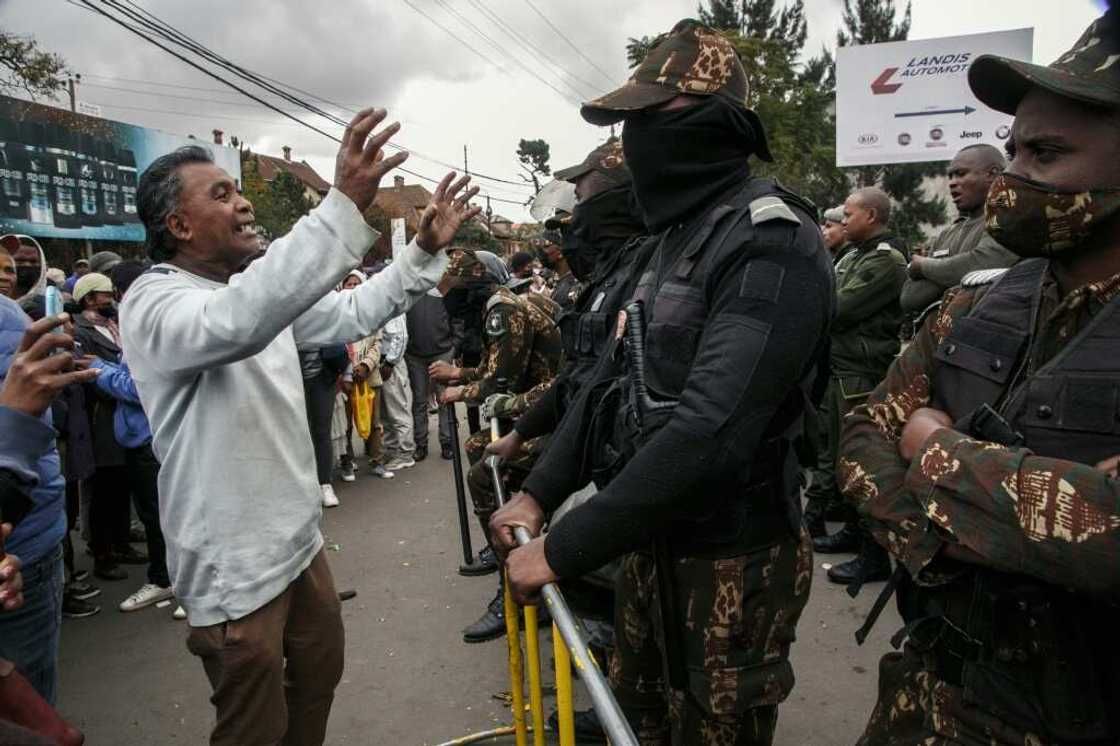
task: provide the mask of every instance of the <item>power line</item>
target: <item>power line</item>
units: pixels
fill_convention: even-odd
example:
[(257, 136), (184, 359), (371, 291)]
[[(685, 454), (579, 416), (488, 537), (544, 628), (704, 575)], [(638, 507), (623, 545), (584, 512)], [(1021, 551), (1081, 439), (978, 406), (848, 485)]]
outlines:
[[(80, 0), (81, 5), (107, 18), (196, 69), (241, 93), (247, 97), (316, 132), (336, 142), (340, 142), (340, 139), (264, 100), (193, 61), (174, 51), (150, 36), (144, 31), (102, 9), (95, 7), (92, 0)], [(227, 60), (216, 62), (206, 55), (218, 56), (211, 52), (179, 32), (168, 26), (172, 33), (187, 40), (179, 41), (154, 27), (152, 23), (144, 21), (112, 0), (100, 0), (109, 5), (173, 43), (184, 46), (210, 61), (233, 71), (237, 67)], [(433, 183), (441, 181), (398, 166), (398, 170)], [(301, 103), (290, 95), (271, 87), (258, 83), (262, 87), (296, 103)], [(525, 203), (494, 197), (489, 197), (495, 201), (521, 205)], [(167, 25), (146, 11), (141, 11), (154, 19), (157, 24)], [(303, 105), (314, 113), (321, 113), (317, 108), (307, 104)], [(238, 74), (242, 77), (247, 77), (243, 70)], [(72, 4), (77, 4), (77, 0), (67, 0)], [(330, 114), (322, 113), (323, 116), (330, 118)]]
[[(123, 8), (114, 0), (102, 0), (102, 2), (114, 6), (130, 18), (136, 20), (170, 41), (186, 47), (193, 52), (268, 91), (341, 127), (349, 126), (347, 122), (276, 87), (259, 81), (264, 77), (240, 67), (210, 50), (129, 0), (124, 1), (138, 8), (139, 12), (149, 17), (151, 21), (137, 18), (136, 14)], [(268, 102), (244, 91), (223, 78), (180, 57), (196, 68), (226, 84), (260, 104), (329, 137), (326, 133)], [(424, 160), (455, 170), (456, 166), (389, 141), (388, 147), (401, 151), (406, 150)], [(484, 180), (507, 184), (524, 189), (529, 188), (525, 183), (476, 172), (477, 177)], [(113, 19), (174, 55), (180, 56), (149, 38), (142, 32), (117, 19)], [(276, 84), (300, 90), (279, 81), (275, 81)], [(319, 99), (335, 105), (326, 99)]]
[[(573, 73), (543, 51), (542, 46), (537, 42), (530, 43), (527, 36), (518, 32), (504, 19), (485, 6), (482, 0), (470, 0), (468, 1), (494, 23), (508, 36), (545, 66), (551, 65), (563, 75), (579, 82), (595, 95), (598, 87)], [(586, 92), (580, 91), (569, 84), (569, 87), (576, 91), (581, 98), (588, 98)], [(451, 0), (436, 0), (443, 2), (448, 2)]]
[(480, 52), (474, 47), (445, 26), (408, 0), (402, 0), (408, 6), (458, 41), (483, 60), (500, 70), (501, 66), (491, 60), (485, 55)]
[(566, 35), (541, 11), (536, 6), (531, 0), (525, 0), (531, 9), (562, 39), (581, 57), (607, 80), (609, 84), (614, 85), (615, 81), (614, 78), (600, 67), (573, 43), (570, 38)]

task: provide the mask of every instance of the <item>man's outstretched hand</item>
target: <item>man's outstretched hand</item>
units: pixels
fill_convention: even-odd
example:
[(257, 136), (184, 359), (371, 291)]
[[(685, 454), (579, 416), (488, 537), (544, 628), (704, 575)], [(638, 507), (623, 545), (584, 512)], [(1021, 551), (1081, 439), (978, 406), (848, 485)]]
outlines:
[(470, 201), (479, 191), (478, 187), (466, 188), (470, 180), (470, 175), (464, 176), (452, 183), (456, 172), (451, 172), (444, 177), (437, 187), (431, 201), (427, 206), (421, 216), (416, 240), (421, 249), (430, 254), (434, 254), (449, 244), (461, 225), (468, 220), (479, 214), (482, 208), (470, 205)]
[(384, 157), (383, 149), (390, 139), (400, 128), (400, 123), (394, 122), (370, 137), (372, 130), (385, 119), (387, 112), (383, 109), (368, 108), (359, 112), (346, 128), (336, 159), (335, 180), (334, 186), (352, 200), (359, 211), (364, 213), (374, 201), (381, 179), (391, 170), (402, 164), (408, 157), (408, 152), (399, 152), (389, 157)]

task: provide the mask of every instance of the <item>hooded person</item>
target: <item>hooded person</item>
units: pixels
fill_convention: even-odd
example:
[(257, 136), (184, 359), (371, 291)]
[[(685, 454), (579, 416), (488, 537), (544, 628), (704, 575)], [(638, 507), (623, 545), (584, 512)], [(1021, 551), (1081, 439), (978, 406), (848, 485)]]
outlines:
[(837, 468), (838, 481), (899, 564), (900, 651), (888, 653), (879, 664), (878, 698), (859, 745), (935, 743), (974, 744), (1108, 744), (1120, 742), (1120, 650), (1114, 637), (1120, 621), (1120, 483), (1116, 478), (1120, 443), (1115, 392), (1120, 390), (1120, 179), (1120, 16), (1111, 9), (1093, 23), (1065, 54), (1047, 67), (989, 54), (978, 56), (968, 71), (969, 86), (982, 104), (1014, 116), (1008, 148), (1011, 163), (992, 185), (985, 202), (986, 232), (1021, 259), (1009, 269), (975, 272), (949, 291), (867, 401), (845, 419)]
[(34, 238), (26, 235), (8, 234), (0, 237), (0, 243), (8, 250), (16, 264), (16, 276), (15, 299), (29, 316), (36, 320), (45, 314), (45, 302), (43, 296), (46, 286), (46, 275), (48, 267), (45, 255), (41, 246)]
[[(808, 397), (806, 389), (822, 356), (835, 301), (831, 260), (822, 244), (815, 207), (769, 180), (751, 176), (750, 158), (772, 159), (760, 118), (748, 107), (749, 81), (732, 44), (717, 31), (689, 18), (677, 24), (648, 54), (625, 85), (582, 106), (583, 119), (600, 126), (623, 121), (622, 148), (653, 251), (643, 266), (623, 325), (630, 364), (622, 368), (620, 344), (612, 341), (594, 377), (519, 492), (491, 520), (491, 535), (507, 555), (508, 582), (516, 599), (532, 598), (546, 582), (577, 578), (619, 557), (623, 564), (615, 590), (615, 617), (626, 620), (626, 634), (618, 634), (611, 669), (612, 688), (635, 732), (648, 742), (770, 744), (779, 706), (793, 687), (790, 644), (808, 596), (812, 552), (800, 522), (800, 488), (795, 450)], [(593, 475), (600, 492), (551, 525), (548, 533), (517, 549), (510, 526), (521, 525), (536, 535), (549, 515)], [(745, 620), (750, 633), (736, 634), (736, 620)], [(584, 410), (594, 391), (608, 391)]]

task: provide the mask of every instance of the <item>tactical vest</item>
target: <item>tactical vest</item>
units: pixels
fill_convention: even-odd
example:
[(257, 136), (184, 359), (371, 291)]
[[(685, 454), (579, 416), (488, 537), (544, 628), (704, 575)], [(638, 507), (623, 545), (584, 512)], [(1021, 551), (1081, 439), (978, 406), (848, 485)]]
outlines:
[[(1059, 743), (1116, 743), (1120, 733), (1120, 608), (1028, 577), (978, 568), (946, 586), (920, 587), (909, 583), (900, 593), (900, 607), (911, 630), (910, 641), (939, 677), (963, 688), (965, 699), (1023, 729)], [(984, 402), (997, 407), (1036, 455), (1093, 464), (1120, 452), (1120, 298), (1113, 301), (1052, 359), (1028, 376), (1029, 345), (1037, 327), (1042, 284), (1048, 262), (1040, 259), (1021, 261), (1002, 276), (967, 315), (955, 321), (949, 334), (936, 349), (933, 373), (933, 404), (960, 422)]]
[[(679, 235), (664, 235), (639, 280), (633, 299), (643, 302), (646, 325), (646, 383), (653, 398), (673, 402), (682, 395), (710, 312), (705, 291), (716, 269), (731, 252), (749, 251), (764, 223), (783, 221), (788, 228), (814, 222), (812, 207), (767, 179), (751, 178), (743, 188), (703, 215), (694, 229), (683, 229)], [(800, 519), (800, 501), (797, 497), (797, 462), (792, 440), (800, 434), (808, 393), (796, 385), (781, 407), (739, 483), (729, 492), (725, 501), (708, 514), (691, 521), (679, 521), (673, 532), (673, 549), (678, 556), (731, 556), (771, 542), (784, 531), (796, 532)], [(620, 464), (628, 460), (625, 441), (635, 444), (648, 439), (671, 416), (668, 410), (647, 419), (642, 438), (632, 434), (632, 412), (624, 404), (619, 407), (614, 428)], [(664, 251), (670, 241), (684, 241), (671, 252)], [(625, 403), (625, 390), (618, 398)]]

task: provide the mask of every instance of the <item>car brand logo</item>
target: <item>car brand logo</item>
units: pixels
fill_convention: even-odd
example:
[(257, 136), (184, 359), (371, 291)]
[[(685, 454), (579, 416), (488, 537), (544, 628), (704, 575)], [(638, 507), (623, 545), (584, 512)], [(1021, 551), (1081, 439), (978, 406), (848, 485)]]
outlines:
[(878, 135), (873, 133), (865, 133), (860, 135), (857, 139), (858, 144), (863, 145), (871, 145), (876, 144), (879, 140)]

